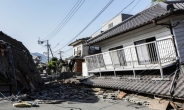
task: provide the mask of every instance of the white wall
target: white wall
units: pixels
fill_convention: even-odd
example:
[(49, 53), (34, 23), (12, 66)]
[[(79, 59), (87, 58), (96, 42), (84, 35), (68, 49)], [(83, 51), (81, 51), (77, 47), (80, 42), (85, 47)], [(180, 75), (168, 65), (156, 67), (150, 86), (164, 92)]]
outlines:
[[(74, 52), (75, 51), (77, 51), (77, 47), (81, 46), (81, 56), (83, 53), (82, 54), (83, 46), (84, 45), (80, 44), (73, 47), (73, 57), (74, 56), (78, 55)], [(75, 53), (75, 54), (74, 55), (74, 53)]]
[(74, 48), (76, 52), (77, 48), (77, 47), (81, 46), (81, 56), (85, 56), (90, 55), (88, 53), (88, 49), (89, 49), (87, 45), (82, 44), (78, 44), (80, 45), (75, 45), (77, 46), (73, 47), (73, 56), (75, 56), (74, 53)]
[[(177, 48), (180, 59), (180, 62), (184, 62), (184, 46), (182, 46), (184, 42), (184, 19), (183, 21), (184, 17), (184, 16), (180, 16), (180, 17), (175, 18), (177, 17), (173, 17), (172, 22), (174, 24), (179, 21), (179, 22), (181, 23), (179, 24), (175, 27), (173, 29), (174, 35), (176, 39), (176, 45), (178, 49)], [(182, 19), (182, 22), (180, 22), (181, 21)]]
[(82, 62), (82, 76), (89, 76), (86, 63), (84, 62)]
[(113, 19), (104, 23), (103, 22), (102, 29), (101, 31), (105, 31), (109, 29), (108, 26), (109, 24), (113, 23), (113, 27), (114, 26), (122, 22), (122, 14), (119, 15)]
[(151, 25), (143, 27), (144, 28), (137, 29), (133, 31), (131, 31), (127, 33), (119, 35), (116, 37), (111, 38), (98, 43), (99, 44), (95, 44), (100, 46), (102, 50), (102, 52), (105, 52), (109, 50), (110, 48), (118, 46), (123, 45), (123, 47), (133, 46), (135, 41), (136, 41), (152, 37), (156, 37), (156, 39), (159, 39), (165, 37), (171, 36), (170, 30), (168, 28), (160, 26), (156, 26), (153, 24), (151, 24)]

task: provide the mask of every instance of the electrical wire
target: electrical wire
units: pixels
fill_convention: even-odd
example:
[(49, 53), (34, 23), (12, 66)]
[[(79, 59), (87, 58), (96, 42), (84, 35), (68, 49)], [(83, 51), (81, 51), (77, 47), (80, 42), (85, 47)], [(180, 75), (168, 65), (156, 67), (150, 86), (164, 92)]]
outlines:
[(51, 33), (44, 38), (42, 40), (46, 39), (52, 35), (60, 26), (61, 24), (62, 26), (62, 24), (65, 20), (67, 17), (68, 19), (68, 15), (69, 17), (74, 9), (75, 9), (79, 2), (79, 0), (75, 3), (75, 4), (67, 15), (67, 16), (65, 16), (65, 17), (58, 25)]
[(134, 0), (131, 2), (124, 8), (117, 14), (111, 19), (107, 22), (101, 27), (95, 31), (92, 35), (93, 35), (99, 31), (102, 30), (100, 29), (104, 27), (117, 16), (120, 14), (127, 8), (136, 1)]
[(69, 49), (63, 52), (67, 52), (73, 49), (74, 48), (71, 48)]
[(76, 38), (85, 30), (99, 17), (111, 4), (114, 0), (110, 0), (104, 8), (93, 18), (91, 22), (87, 24), (88, 25), (84, 27), (86, 28), (84, 28), (74, 37), (65, 45), (56, 51), (56, 52), (60, 50), (65, 47)]
[(58, 46), (60, 44), (58, 43), (57, 45), (52, 48), (52, 50)]
[(56, 35), (68, 22), (78, 10), (84, 2), (86, 0), (78, 0), (77, 2), (70, 11), (67, 15), (59, 24), (54, 30), (55, 31), (52, 31), (49, 35), (44, 38), (45, 39), (50, 39)]
[(60, 28), (54, 35), (49, 38), (49, 40), (50, 40), (58, 34), (61, 30), (61, 28), (62, 30), (65, 26), (75, 14), (83, 4), (85, 1), (86, 0), (84, 0), (75, 11), (71, 16), (72, 17), (68, 18), (66, 22), (63, 22), (65, 23), (61, 26), (63, 27), (60, 27)]
[(138, 0), (138, 1), (128, 13), (130, 13), (138, 4), (141, 0)]
[[(83, 19), (86, 14), (88, 14), (88, 13), (96, 3), (98, 0), (96, 0), (93, 4), (86, 12), (75, 25), (75, 27), (74, 25), (72, 29), (69, 30), (71, 31), (67, 31), (69, 32), (65, 35), (63, 36), (67, 36), (70, 32), (71, 34), (71, 32), (77, 25), (78, 24), (79, 24), (82, 19)], [(61, 42), (60, 40), (59, 42)]]

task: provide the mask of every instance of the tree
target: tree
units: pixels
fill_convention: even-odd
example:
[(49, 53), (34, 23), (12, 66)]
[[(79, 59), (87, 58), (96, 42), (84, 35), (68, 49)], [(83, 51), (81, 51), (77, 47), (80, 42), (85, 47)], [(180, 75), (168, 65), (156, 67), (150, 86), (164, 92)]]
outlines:
[(59, 60), (55, 57), (53, 57), (48, 63), (48, 68), (51, 72), (52, 71), (56, 73), (57, 64), (57, 60)]
[(60, 58), (57, 62), (57, 68), (58, 72), (61, 72), (62, 68), (65, 64), (65, 62), (61, 59)]
[(58, 60), (56, 57), (53, 57), (49, 62), (47, 68), (48, 66), (49, 71), (52, 72), (56, 73), (61, 72), (62, 68), (65, 64), (65, 62), (61, 59)]

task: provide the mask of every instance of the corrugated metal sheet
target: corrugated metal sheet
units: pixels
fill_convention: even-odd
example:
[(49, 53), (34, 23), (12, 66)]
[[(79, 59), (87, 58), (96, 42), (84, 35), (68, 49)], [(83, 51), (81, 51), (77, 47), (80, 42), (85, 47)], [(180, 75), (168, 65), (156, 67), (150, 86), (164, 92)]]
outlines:
[(139, 13), (124, 21), (118, 25), (106, 31), (99, 35), (88, 40), (88, 43), (92, 44), (103, 40), (114, 36), (124, 32), (129, 31), (144, 25), (150, 23), (154, 19), (160, 19), (160, 18), (168, 16), (178, 11), (184, 11), (184, 3), (177, 3), (169, 4), (161, 2), (157, 4)]
[[(160, 80), (156, 81), (151, 79), (154, 78), (158, 78), (161, 76), (159, 75), (150, 75), (151, 72), (147, 73), (147, 75), (142, 75), (137, 77), (141, 77), (140, 81), (139, 79), (128, 79), (128, 77), (133, 77), (129, 75), (124, 75), (119, 79), (108, 78), (102, 79), (96, 77), (94, 78), (90, 78), (82, 82), (85, 83), (83, 84), (99, 87), (103, 87), (119, 89), (125, 90), (134, 91), (138, 93), (144, 93), (156, 95), (165, 96), (170, 97), (170, 88), (174, 74), (170, 75), (168, 75), (174, 72), (174, 70), (173, 70), (168, 74), (163, 76), (166, 78), (168, 78), (171, 80)], [(175, 85), (174, 88), (173, 97), (176, 98), (180, 99), (184, 99), (184, 66), (182, 66), (178, 74), (178, 78), (176, 78), (174, 85)]]

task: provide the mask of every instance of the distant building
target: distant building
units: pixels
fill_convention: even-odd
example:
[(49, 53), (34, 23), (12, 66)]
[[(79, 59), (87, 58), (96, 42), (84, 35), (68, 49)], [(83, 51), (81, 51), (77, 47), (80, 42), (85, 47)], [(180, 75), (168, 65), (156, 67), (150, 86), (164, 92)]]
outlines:
[(123, 22), (121, 21), (124, 21), (132, 16), (133, 15), (127, 14), (121, 14), (117, 16), (110, 20), (105, 22), (105, 23), (102, 24), (102, 28), (101, 31), (96, 33), (91, 36), (94, 37), (95, 37), (100, 34), (104, 32), (104, 31), (108, 31), (107, 30), (112, 28), (113, 27), (121, 23)]

